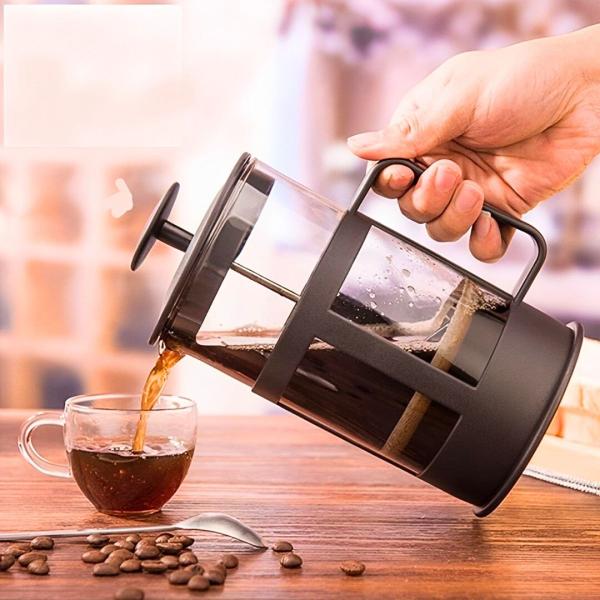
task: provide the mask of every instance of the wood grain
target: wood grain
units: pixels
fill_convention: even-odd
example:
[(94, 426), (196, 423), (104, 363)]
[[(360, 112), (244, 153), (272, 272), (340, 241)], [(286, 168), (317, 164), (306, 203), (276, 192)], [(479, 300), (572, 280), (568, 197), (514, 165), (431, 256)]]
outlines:
[[(203, 511), (224, 511), (244, 520), (269, 540), (283, 538), (292, 541), (305, 561), (301, 571), (281, 570), (275, 553), (248, 551), (242, 544), (206, 534), (198, 534), (194, 550), (207, 559), (227, 550), (240, 555), (240, 567), (227, 580), (224, 588), (211, 590), (201, 597), (230, 599), (413, 598), (600, 598), (600, 499), (524, 477), (500, 510), (482, 521), (473, 516), (469, 507), (291, 415), (262, 417), (202, 417), (196, 456), (190, 474), (175, 497), (154, 521), (170, 522)], [(0, 411), (0, 530), (11, 530), (117, 524), (125, 521), (96, 513), (71, 481), (52, 479), (37, 473), (17, 455), (16, 440), (17, 425), (31, 413), (20, 411)], [(79, 557), (86, 546), (82, 540), (59, 541), (49, 560), (51, 575), (37, 578), (15, 567), (0, 576), (1, 600), (111, 599), (116, 589), (134, 584), (145, 588), (147, 600), (195, 598), (199, 595), (169, 585), (163, 575), (124, 575), (108, 579), (93, 578)], [(48, 430), (47, 436), (39, 435), (39, 448), (57, 459), (61, 458), (59, 431)], [(339, 571), (339, 562), (354, 559), (365, 562), (368, 570), (361, 578), (349, 578)]]

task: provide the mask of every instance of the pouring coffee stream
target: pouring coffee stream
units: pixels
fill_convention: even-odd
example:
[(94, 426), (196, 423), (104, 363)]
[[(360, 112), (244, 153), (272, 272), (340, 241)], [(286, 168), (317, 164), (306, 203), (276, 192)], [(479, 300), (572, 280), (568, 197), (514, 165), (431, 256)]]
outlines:
[(135, 454), (143, 452), (149, 414), (147, 413), (153, 408), (160, 397), (161, 393), (165, 386), (171, 369), (184, 356), (176, 351), (162, 346), (157, 360), (148, 375), (144, 385), (141, 397), (140, 415), (132, 444), (132, 450)]

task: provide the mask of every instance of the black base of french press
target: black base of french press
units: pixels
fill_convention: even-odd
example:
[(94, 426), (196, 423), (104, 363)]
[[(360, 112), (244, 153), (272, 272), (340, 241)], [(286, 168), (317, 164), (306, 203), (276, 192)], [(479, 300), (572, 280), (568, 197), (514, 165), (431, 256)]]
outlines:
[(509, 493), (522, 475), (532, 458), (556, 413), (567, 387), (576, 364), (583, 339), (583, 327), (578, 323), (571, 323), (567, 325), (574, 333), (572, 347), (569, 361), (565, 364), (565, 368), (559, 385), (545, 415), (519, 460), (505, 482), (492, 499), (482, 507), (474, 509), (474, 514), (481, 518), (487, 516), (496, 509)]

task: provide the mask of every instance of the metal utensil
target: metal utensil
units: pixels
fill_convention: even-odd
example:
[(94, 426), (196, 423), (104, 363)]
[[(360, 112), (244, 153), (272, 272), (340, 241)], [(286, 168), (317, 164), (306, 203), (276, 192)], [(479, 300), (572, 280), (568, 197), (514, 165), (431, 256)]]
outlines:
[(123, 534), (145, 532), (159, 532), (177, 530), (190, 530), (211, 532), (226, 536), (245, 543), (256, 548), (267, 548), (266, 544), (256, 532), (235, 518), (223, 513), (206, 512), (176, 523), (151, 526), (104, 528), (75, 530), (36, 531), (31, 531), (12, 533), (6, 533), (0, 532), (0, 541), (12, 541), (23, 540), (39, 536), (62, 537), (72, 537), (85, 536), (93, 534)]

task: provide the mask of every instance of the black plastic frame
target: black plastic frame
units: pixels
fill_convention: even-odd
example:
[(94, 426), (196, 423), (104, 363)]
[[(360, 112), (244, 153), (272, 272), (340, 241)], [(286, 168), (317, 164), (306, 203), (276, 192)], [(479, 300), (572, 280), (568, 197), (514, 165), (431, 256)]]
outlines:
[(342, 219), (319, 263), (309, 279), (253, 388), (254, 392), (277, 404), (312, 341), (316, 337), (379, 370), (403, 384), (420, 391), (455, 412), (461, 413), (463, 405), (475, 398), (476, 388), (437, 368), (409, 353), (401, 350), (391, 342), (334, 312), (331, 307), (373, 224), (372, 220), (359, 213), (349, 212)]

